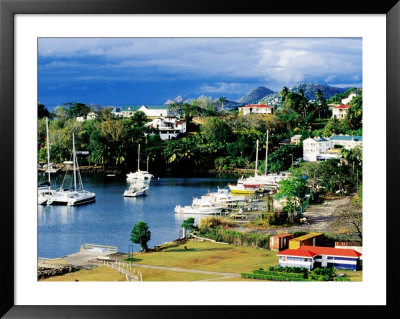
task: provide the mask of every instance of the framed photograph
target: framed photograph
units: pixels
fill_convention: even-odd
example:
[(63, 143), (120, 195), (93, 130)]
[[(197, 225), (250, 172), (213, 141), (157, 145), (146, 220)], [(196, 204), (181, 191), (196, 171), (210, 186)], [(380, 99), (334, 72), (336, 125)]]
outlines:
[(396, 240), (393, 229), (397, 222), (394, 190), (399, 156), (397, 151), (399, 90), (400, 4), (396, 1), (349, 1), (299, 4), (295, 2), (247, 6), (200, 3), (141, 1), (0, 1), (1, 33), (0, 117), (2, 160), (3, 264), (1, 313), (5, 318), (38, 317), (143, 317), (177, 316), (191, 312), (195, 317), (245, 314), (249, 311), (302, 315), (317, 309), (346, 317), (364, 313), (395, 316), (394, 287), (396, 283), (393, 256)]

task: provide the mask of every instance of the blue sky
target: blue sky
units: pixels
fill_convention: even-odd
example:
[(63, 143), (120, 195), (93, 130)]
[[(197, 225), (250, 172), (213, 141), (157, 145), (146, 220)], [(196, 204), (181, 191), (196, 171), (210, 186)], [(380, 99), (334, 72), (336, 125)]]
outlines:
[(236, 100), (258, 86), (265, 86), (277, 92), (285, 86), (290, 87), (301, 82), (308, 82), (342, 87), (355, 86), (362, 87), (362, 38), (357, 38), (39, 38), (38, 43), (38, 101), (50, 107), (73, 101), (89, 104), (114, 105), (160, 105), (179, 95), (186, 98), (204, 95), (216, 98), (224, 96), (231, 100)]

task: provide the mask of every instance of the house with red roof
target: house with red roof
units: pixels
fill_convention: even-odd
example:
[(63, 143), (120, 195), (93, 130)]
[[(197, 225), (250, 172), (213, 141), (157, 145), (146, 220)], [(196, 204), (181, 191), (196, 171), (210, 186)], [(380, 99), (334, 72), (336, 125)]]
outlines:
[(274, 111), (274, 107), (268, 105), (262, 104), (249, 104), (238, 108), (240, 113), (241, 112), (244, 114), (242, 115), (253, 114), (273, 114)]
[(330, 247), (310, 246), (302, 246), (297, 249), (287, 249), (277, 254), (279, 258), (279, 265), (283, 267), (303, 267), (309, 269), (325, 267), (334, 267), (338, 269), (343, 269), (356, 270), (359, 268), (360, 258), (363, 255), (354, 249), (343, 249)]
[(341, 120), (345, 119), (346, 116), (350, 107), (350, 105), (340, 105), (338, 106), (333, 106), (332, 109), (332, 118), (336, 117), (339, 120)]

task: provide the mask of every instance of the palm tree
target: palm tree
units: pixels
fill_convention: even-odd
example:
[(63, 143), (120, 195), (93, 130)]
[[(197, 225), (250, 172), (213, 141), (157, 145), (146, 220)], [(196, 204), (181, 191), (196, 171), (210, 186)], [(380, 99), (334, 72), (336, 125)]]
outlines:
[(221, 96), (218, 101), (221, 103), (221, 110), (224, 110), (224, 103), (229, 101), (225, 98), (227, 97)]

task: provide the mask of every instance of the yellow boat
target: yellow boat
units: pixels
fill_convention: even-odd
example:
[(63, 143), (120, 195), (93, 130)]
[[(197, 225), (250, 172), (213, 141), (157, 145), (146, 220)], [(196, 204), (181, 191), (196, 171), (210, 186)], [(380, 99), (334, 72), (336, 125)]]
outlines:
[(255, 188), (252, 188), (246, 187), (243, 185), (232, 185), (230, 184), (228, 185), (231, 193), (236, 194), (253, 194), (259, 189)]

